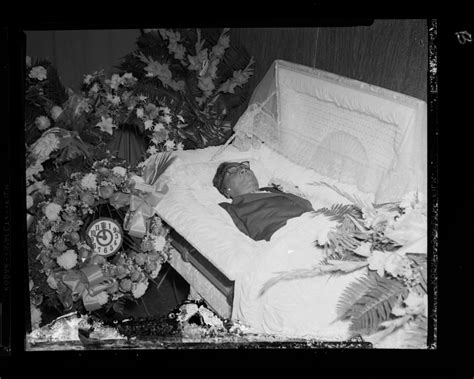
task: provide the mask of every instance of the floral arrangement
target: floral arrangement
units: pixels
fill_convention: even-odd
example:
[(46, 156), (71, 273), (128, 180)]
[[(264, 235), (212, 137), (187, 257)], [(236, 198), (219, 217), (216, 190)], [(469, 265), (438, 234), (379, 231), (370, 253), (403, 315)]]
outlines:
[[(145, 179), (122, 162), (111, 157), (95, 162), (89, 172), (78, 172), (49, 192), (44, 200), (34, 205), (36, 218), (36, 228), (33, 234), (37, 244), (30, 252), (37, 264), (30, 264), (31, 287), (32, 304), (37, 315), (44, 297), (48, 299), (48, 307), (62, 308), (61, 313), (72, 310), (94, 311), (103, 307), (120, 312), (123, 308), (124, 301), (138, 299), (145, 293), (150, 281), (156, 278), (162, 266), (169, 258), (169, 245), (168, 229), (153, 212), (149, 212), (151, 205), (146, 203), (146, 197), (159, 195), (159, 190), (153, 189), (151, 194), (140, 190), (139, 183), (144, 184)], [(124, 221), (124, 228), (131, 231), (123, 237), (125, 242), (115, 255), (108, 257), (96, 253), (91, 242), (86, 233), (86, 229), (92, 220), (104, 216)], [(126, 221), (132, 218), (141, 221), (145, 226), (144, 233), (135, 239), (132, 234), (133, 225)], [(160, 174), (170, 162), (168, 158), (155, 172), (150, 185), (154, 185)], [(125, 211), (134, 198), (141, 203), (140, 207)], [(44, 280), (49, 288), (44, 288)]]
[(180, 130), (186, 126), (183, 116), (178, 113), (172, 113), (169, 107), (165, 106), (163, 102), (154, 96), (146, 95), (147, 91), (138, 85), (138, 80), (130, 73), (114, 74), (108, 79), (102, 70), (85, 76), (82, 88), (85, 98), (91, 106), (89, 110), (89, 122), (97, 127), (102, 131), (111, 135), (115, 129), (122, 125), (134, 125), (140, 133), (146, 134), (149, 139), (148, 155), (152, 155), (162, 151), (182, 150), (185, 136)]
[(283, 273), (265, 283), (261, 291), (262, 294), (279, 281), (326, 274), (342, 274), (365, 269), (366, 275), (352, 283), (344, 292), (339, 300), (337, 311), (339, 320), (349, 320), (352, 335), (362, 335), (366, 340), (376, 344), (383, 344), (386, 337), (403, 330), (402, 347), (427, 347), (427, 320), (428, 314), (427, 291), (427, 205), (423, 195), (416, 191), (406, 194), (400, 202), (380, 204), (370, 204), (331, 185), (322, 182), (312, 184), (328, 186), (349, 200), (350, 204), (338, 204), (315, 212), (337, 222), (337, 227), (321, 231), (315, 242), (316, 246), (325, 250), (325, 259), (313, 268), (297, 270)]
[(134, 75), (138, 80), (138, 90), (160, 99), (171, 109), (171, 113), (183, 118), (179, 131), (185, 148), (199, 148), (223, 143), (231, 134), (232, 123), (239, 116), (240, 106), (244, 104), (248, 94), (245, 85), (253, 73), (253, 58), (249, 57), (245, 50), (230, 46), (229, 28), (225, 28), (219, 32), (213, 29), (200, 30), (188, 29), (171, 30), (165, 29), (149, 29), (137, 40), (138, 50), (126, 56), (120, 66), (121, 70)]

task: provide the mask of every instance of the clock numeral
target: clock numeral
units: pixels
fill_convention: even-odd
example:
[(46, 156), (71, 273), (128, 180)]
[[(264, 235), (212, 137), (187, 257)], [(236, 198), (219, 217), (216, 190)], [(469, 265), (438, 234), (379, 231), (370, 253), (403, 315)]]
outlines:
[(104, 251), (105, 255), (108, 251), (106, 250), (108, 250), (106, 246), (104, 249)]
[(113, 232), (116, 233), (118, 233), (118, 229), (115, 225), (113, 228)]
[(95, 230), (98, 231), (100, 229), (100, 225), (98, 224), (95, 225)]

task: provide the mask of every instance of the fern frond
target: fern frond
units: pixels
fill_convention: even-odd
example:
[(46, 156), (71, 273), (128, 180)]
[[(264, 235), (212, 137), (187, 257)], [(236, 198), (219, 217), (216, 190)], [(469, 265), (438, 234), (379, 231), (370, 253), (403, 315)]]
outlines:
[(371, 276), (365, 276), (358, 279), (351, 283), (344, 291), (338, 301), (336, 308), (336, 312), (338, 316), (338, 319), (342, 319), (346, 318), (353, 307), (360, 298), (365, 295), (368, 290), (373, 286), (375, 279)]
[(352, 203), (361, 209), (366, 208), (373, 208), (372, 204), (369, 204), (365, 201), (361, 199), (356, 195), (353, 196), (342, 190), (337, 187), (337, 186), (329, 184), (325, 182), (313, 182), (308, 184), (311, 184), (309, 185), (321, 186), (325, 186), (333, 190), (337, 193), (343, 197), (347, 199)]
[(152, 178), (150, 182), (150, 184), (154, 185), (159, 177), (162, 175), (173, 162), (176, 158), (176, 156), (172, 156), (172, 152), (168, 152), (164, 154), (160, 154), (160, 156), (158, 159), (158, 154), (153, 165), (154, 173)]
[(324, 264), (320, 264), (310, 269), (297, 269), (286, 272), (278, 272), (279, 275), (265, 282), (258, 295), (261, 296), (273, 286), (279, 282), (300, 279), (305, 279), (327, 274), (338, 272), (347, 273), (355, 271), (368, 265), (368, 262), (346, 261), (327, 260)]
[(352, 217), (357, 218), (362, 217), (361, 211), (355, 206), (351, 204), (333, 204), (330, 209), (326, 208), (317, 209), (316, 214), (322, 214), (327, 217), (332, 221), (343, 222), (346, 215), (354, 216)]
[(363, 334), (369, 334), (375, 332), (378, 328), (381, 322), (385, 321), (389, 318), (393, 306), (400, 296), (405, 297), (408, 291), (406, 287), (397, 280), (389, 279), (384, 277), (374, 276), (375, 280), (371, 287), (366, 290), (364, 295), (359, 298), (353, 305), (349, 312), (352, 323), (350, 327), (351, 332)]
[(403, 343), (403, 347), (408, 348), (426, 348), (427, 346), (428, 325), (426, 317), (418, 317), (415, 321), (408, 323)]

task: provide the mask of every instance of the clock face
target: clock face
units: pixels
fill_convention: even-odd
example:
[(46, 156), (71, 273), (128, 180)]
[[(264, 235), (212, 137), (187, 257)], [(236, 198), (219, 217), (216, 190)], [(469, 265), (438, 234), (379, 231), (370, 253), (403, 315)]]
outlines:
[(107, 218), (99, 218), (90, 224), (87, 230), (87, 234), (91, 240), (94, 252), (104, 256), (109, 256), (116, 253), (120, 249), (123, 239), (122, 230), (120, 226), (115, 220)]

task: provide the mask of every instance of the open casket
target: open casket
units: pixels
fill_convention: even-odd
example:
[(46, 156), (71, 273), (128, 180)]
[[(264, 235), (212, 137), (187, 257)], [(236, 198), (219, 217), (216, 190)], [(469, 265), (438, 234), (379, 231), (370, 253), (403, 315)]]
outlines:
[(228, 200), (212, 186), (212, 179), (220, 162), (249, 160), (261, 187), (277, 182), (287, 190), (310, 200), (315, 209), (349, 201), (331, 189), (310, 184), (316, 182), (326, 182), (369, 202), (380, 203), (399, 200), (409, 191), (427, 192), (427, 107), (424, 101), (385, 89), (316, 69), (278, 60), (272, 65), (252, 95), (247, 109), (236, 124), (233, 137), (223, 146), (176, 152), (178, 157), (164, 174), (170, 190), (156, 207), (157, 214), (173, 229), (173, 256), (170, 263), (220, 316), (247, 324), (252, 332), (336, 340), (348, 337), (347, 322), (341, 321), (334, 323), (336, 302), (345, 287), (361, 274), (355, 272), (339, 277), (322, 277), (281, 282), (260, 297), (262, 284), (278, 272), (309, 267), (322, 258), (314, 245), (315, 233), (331, 226), (306, 214), (288, 221), (287, 225), (275, 233), (270, 241), (254, 241), (239, 231), (228, 214), (217, 204)]

